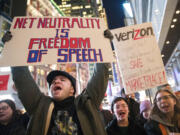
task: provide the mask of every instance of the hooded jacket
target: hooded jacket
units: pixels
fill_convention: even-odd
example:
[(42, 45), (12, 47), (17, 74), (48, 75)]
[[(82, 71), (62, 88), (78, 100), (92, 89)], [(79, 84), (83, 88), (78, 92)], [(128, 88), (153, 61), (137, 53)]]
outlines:
[[(13, 79), (18, 90), (18, 93), (21, 100), (25, 108), (29, 114), (31, 116), (30, 121), (26, 135), (47, 135), (48, 129), (49, 129), (52, 112), (54, 107), (54, 103), (51, 98), (41, 93), (39, 88), (32, 77), (27, 67), (13, 67), (12, 70)], [(108, 81), (109, 74), (108, 73), (109, 64), (104, 64), (100, 63), (96, 65), (93, 76), (92, 77), (88, 83), (86, 88), (80, 95), (75, 98), (75, 106), (82, 131), (84, 135), (106, 135), (106, 133), (101, 120), (98, 113), (98, 109), (103, 98), (105, 93)]]
[[(147, 134), (150, 135), (169, 135), (170, 132), (179, 132), (180, 130), (177, 126), (174, 126), (176, 125), (171, 123), (164, 117), (160, 117), (159, 115), (153, 114), (154, 115), (150, 116), (150, 119), (144, 126), (145, 129)], [(175, 114), (175, 118), (174, 119), (178, 120), (176, 119), (180, 118), (178, 114)]]

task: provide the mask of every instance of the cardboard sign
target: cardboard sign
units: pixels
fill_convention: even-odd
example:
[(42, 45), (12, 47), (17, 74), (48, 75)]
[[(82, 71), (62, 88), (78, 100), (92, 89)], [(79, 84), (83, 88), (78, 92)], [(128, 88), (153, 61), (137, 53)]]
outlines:
[(107, 29), (103, 18), (91, 18), (69, 17), (63, 17), (59, 18), (53, 17), (14, 17), (12, 25), (10, 30), (12, 33), (13, 37), (10, 41), (6, 43), (2, 54), (0, 58), (0, 66), (10, 66), (33, 65), (67, 63), (82, 63), (111, 62), (113, 59), (113, 55), (111, 47), (108, 39), (104, 38), (103, 34), (105, 29)]
[(137, 92), (135, 91), (143, 90), (151, 88), (167, 83), (164, 66), (162, 60), (159, 48), (154, 35), (152, 25), (151, 23), (145, 23), (143, 24), (137, 25), (111, 30), (114, 36), (113, 43), (115, 45), (115, 49), (116, 55), (118, 59), (118, 63), (120, 68), (121, 76), (122, 74), (123, 83), (125, 90), (127, 94)]

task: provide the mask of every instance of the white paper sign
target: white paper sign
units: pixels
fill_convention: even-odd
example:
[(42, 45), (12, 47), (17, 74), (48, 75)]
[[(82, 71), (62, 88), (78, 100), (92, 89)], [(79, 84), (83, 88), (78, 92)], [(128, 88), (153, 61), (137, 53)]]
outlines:
[(137, 91), (155, 87), (163, 84), (167, 83), (165, 71), (164, 67), (159, 48), (154, 35), (152, 25), (151, 23), (145, 23), (143, 24), (137, 25), (111, 30), (114, 36), (113, 43), (115, 47), (116, 55), (118, 58), (118, 64), (119, 64), (124, 86), (127, 94), (136, 92)]
[(109, 62), (113, 61), (113, 55), (111, 47), (108, 39), (104, 38), (103, 34), (105, 29), (107, 29), (103, 18), (91, 18), (69, 17), (63, 17), (59, 18), (53, 17), (15, 17), (12, 24), (10, 31), (12, 32), (13, 38), (8, 42), (6, 44), (2, 54), (0, 58), (0, 66), (10, 66), (33, 65), (49, 64), (64, 63), (85, 63), (92, 62), (90, 63), (101, 62)]

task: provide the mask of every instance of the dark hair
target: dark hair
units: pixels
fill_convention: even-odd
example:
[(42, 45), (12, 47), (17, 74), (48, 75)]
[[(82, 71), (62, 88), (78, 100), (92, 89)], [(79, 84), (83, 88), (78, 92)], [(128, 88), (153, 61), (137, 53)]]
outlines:
[(6, 100), (1, 100), (0, 103), (5, 103), (9, 105), (9, 106), (13, 111), (14, 113), (16, 111), (16, 107), (14, 102), (13, 101), (9, 99), (4, 99)]
[(14, 101), (13, 101), (9, 99), (4, 99), (6, 100), (2, 100), (1, 99), (0, 104), (2, 103), (4, 103), (8, 104), (8, 106), (12, 109), (13, 113), (11, 119), (12, 117), (11, 121), (17, 120), (19, 116), (19, 114), (20, 114), (18, 110), (16, 110), (16, 107)]
[(111, 106), (111, 110), (114, 114), (114, 112), (113, 108), (115, 103), (122, 100), (126, 102), (127, 106), (128, 104), (128, 103), (126, 99), (122, 97), (117, 97), (112, 101)]
[(166, 88), (167, 86), (171, 87), (171, 85), (167, 83), (166, 84), (158, 86), (157, 88), (158, 90)]

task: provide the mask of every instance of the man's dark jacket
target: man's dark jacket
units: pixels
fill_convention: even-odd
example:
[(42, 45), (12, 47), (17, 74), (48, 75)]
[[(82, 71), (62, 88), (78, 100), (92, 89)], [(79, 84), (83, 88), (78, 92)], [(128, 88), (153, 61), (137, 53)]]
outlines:
[[(17, 86), (19, 96), (25, 108), (31, 117), (29, 127), (28, 125), (27, 135), (47, 135), (48, 130), (54, 105), (52, 98), (48, 97), (41, 93), (39, 88), (32, 77), (27, 67), (13, 67), (12, 69), (13, 79), (15, 83), (16, 88)], [(105, 93), (108, 81), (109, 74), (108, 73), (109, 64), (105, 64), (99, 63), (100, 64), (96, 64), (95, 68), (94, 73), (87, 86), (85, 91), (75, 98), (75, 105), (77, 113), (83, 133), (85, 135), (106, 135), (106, 133), (101, 120), (98, 113), (98, 109), (103, 98)]]
[[(144, 128), (141, 127), (132, 120), (129, 119), (128, 132), (130, 133), (127, 135), (146, 135), (146, 133), (144, 129)], [(106, 128), (107, 134), (110, 135), (120, 135), (119, 132), (120, 129), (119, 128), (117, 123), (117, 119), (113, 119)]]

